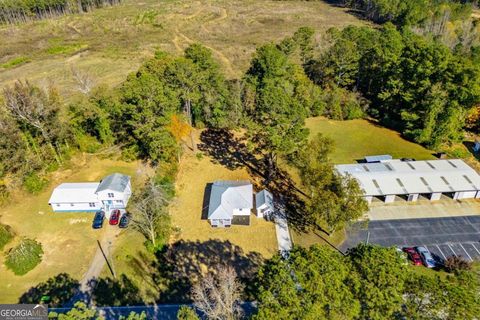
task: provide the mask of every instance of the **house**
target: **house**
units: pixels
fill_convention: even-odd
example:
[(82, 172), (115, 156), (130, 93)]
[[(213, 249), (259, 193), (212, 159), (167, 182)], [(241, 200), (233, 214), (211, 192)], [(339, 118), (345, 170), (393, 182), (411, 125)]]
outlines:
[(256, 209), (257, 217), (259, 218), (263, 218), (270, 219), (271, 216), (274, 212), (274, 205), (273, 196), (268, 190), (264, 189), (256, 194)]
[(212, 184), (209, 201), (208, 214), (208, 219), (212, 227), (229, 227), (233, 224), (248, 225), (250, 224), (250, 215), (253, 208), (253, 187), (251, 183), (247, 181), (217, 181)]
[(54, 212), (95, 212), (101, 210), (105, 211), (108, 217), (112, 209), (125, 209), (127, 205), (132, 192), (130, 180), (129, 176), (117, 173), (113, 173), (99, 182), (73, 183), (62, 183), (54, 189), (49, 200), (49, 204)]

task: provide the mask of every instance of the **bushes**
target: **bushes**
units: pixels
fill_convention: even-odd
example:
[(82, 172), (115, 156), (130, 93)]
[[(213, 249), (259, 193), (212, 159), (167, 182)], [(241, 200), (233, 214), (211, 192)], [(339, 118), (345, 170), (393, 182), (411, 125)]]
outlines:
[(14, 234), (10, 227), (6, 225), (0, 224), (0, 250), (2, 250), (6, 244), (10, 242), (13, 239), (14, 235)]
[(47, 186), (48, 182), (45, 178), (41, 177), (36, 173), (32, 173), (28, 175), (27, 175), (24, 180), (24, 186), (28, 192), (32, 193), (33, 194), (39, 193), (41, 191)]
[(25, 238), (21, 240), (19, 245), (9, 250), (6, 256), (5, 265), (10, 269), (17, 275), (23, 275), (27, 273), (31, 270), (37, 265), (41, 262), (43, 251), (41, 244), (34, 240)]
[(445, 261), (445, 267), (446, 271), (451, 273), (456, 272), (462, 270), (470, 270), (472, 266), (470, 262), (466, 260), (462, 257), (454, 256), (449, 256)]

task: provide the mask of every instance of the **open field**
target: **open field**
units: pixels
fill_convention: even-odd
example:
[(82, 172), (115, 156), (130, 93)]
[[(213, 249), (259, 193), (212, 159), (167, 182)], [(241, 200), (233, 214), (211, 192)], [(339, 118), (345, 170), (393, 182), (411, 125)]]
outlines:
[(402, 138), (398, 132), (382, 127), (370, 121), (361, 120), (336, 121), (320, 117), (306, 119), (306, 125), (310, 130), (310, 137), (320, 133), (333, 139), (335, 143), (335, 149), (331, 157), (332, 161), (337, 164), (344, 163), (353, 163), (357, 160), (369, 155), (391, 154), (395, 159), (404, 157), (422, 160), (434, 159), (433, 152), (419, 145)]
[(342, 9), (321, 1), (311, 1), (215, 0), (170, 0), (166, 1), (148, 0), (141, 1), (125, 0), (121, 5), (95, 10), (89, 13), (62, 17), (14, 26), (0, 26), (0, 87), (18, 79), (29, 79), (41, 85), (53, 83), (65, 93), (74, 93), (76, 85), (71, 72), (72, 67), (89, 73), (96, 83), (113, 86), (121, 82), (129, 72), (136, 70), (142, 61), (159, 49), (178, 54), (191, 43), (199, 42), (211, 48), (229, 78), (239, 77), (246, 69), (255, 47), (269, 41), (276, 41), (290, 35), (300, 26), (310, 26), (320, 32), (329, 28), (364, 23)]
[(65, 168), (53, 173), (50, 186), (38, 195), (33, 195), (19, 192), (10, 199), (10, 204), (0, 208), (0, 222), (11, 226), (17, 235), (16, 239), (6, 247), (5, 251), (14, 246), (20, 236), (24, 236), (36, 239), (43, 244), (44, 255), (42, 261), (36, 268), (23, 276), (16, 276), (4, 266), (4, 257), (0, 254), (0, 303), (16, 303), (20, 295), (36, 284), (60, 273), (67, 273), (75, 279), (80, 279), (87, 269), (96, 249), (96, 239), (100, 238), (104, 230), (94, 231), (91, 227), (92, 213), (53, 213), (48, 205), (48, 200), (53, 189), (59, 182), (78, 182), (97, 181), (106, 175), (115, 172), (125, 173), (135, 177), (139, 164), (138, 162), (127, 163), (122, 161), (104, 160), (92, 157), (85, 157), (77, 156)]

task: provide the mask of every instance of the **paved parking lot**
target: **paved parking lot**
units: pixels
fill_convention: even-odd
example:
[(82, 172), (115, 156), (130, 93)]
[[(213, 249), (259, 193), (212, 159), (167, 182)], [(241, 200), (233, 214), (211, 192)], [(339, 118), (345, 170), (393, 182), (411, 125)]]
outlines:
[(370, 221), (367, 228), (363, 227), (361, 223), (352, 226), (347, 232), (347, 239), (342, 246), (342, 250), (346, 250), (350, 247), (356, 246), (359, 242), (366, 242), (379, 244), (383, 246), (426, 246), (434, 255), (437, 259), (442, 260), (452, 255), (461, 256), (468, 260), (480, 260), (480, 216), (465, 216), (463, 217), (433, 218), (417, 219), (385, 220)]

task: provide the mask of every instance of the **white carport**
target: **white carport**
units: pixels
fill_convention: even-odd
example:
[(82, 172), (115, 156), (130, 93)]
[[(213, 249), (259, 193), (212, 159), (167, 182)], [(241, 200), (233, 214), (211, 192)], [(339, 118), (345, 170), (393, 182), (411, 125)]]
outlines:
[(446, 160), (410, 161), (391, 160), (379, 163), (366, 163), (339, 165), (336, 166), (337, 171), (342, 174), (347, 174), (353, 176), (359, 183), (365, 194), (365, 198), (368, 202), (372, 201), (373, 197), (379, 197), (383, 198), (385, 202), (393, 202), (396, 196), (405, 196), (407, 201), (418, 201), (419, 195), (423, 195), (432, 200), (439, 200), (443, 194), (448, 195), (454, 199), (480, 198), (480, 177), (477, 172), (460, 159)]

